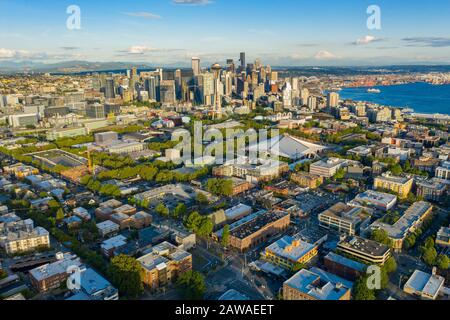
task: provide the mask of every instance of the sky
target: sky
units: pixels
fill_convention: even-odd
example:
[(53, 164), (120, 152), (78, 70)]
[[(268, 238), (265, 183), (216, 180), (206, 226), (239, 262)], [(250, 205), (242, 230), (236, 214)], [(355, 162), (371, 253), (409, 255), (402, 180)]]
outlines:
[[(246, 51), (248, 62), (260, 57), (263, 63), (275, 66), (324, 66), (411, 64), (450, 64), (450, 0), (338, 0), (139, 0), (0, 0), (0, 61), (36, 61), (50, 63), (71, 60), (137, 62), (161, 65), (188, 65), (192, 56), (200, 56), (203, 66), (215, 62), (224, 63), (227, 58), (238, 60), (239, 52)], [(367, 23), (373, 12), (366, 13), (370, 5), (376, 5), (380, 10), (380, 29), (368, 28)], [(67, 20), (75, 21), (67, 10), (70, 5), (76, 5), (80, 10), (80, 28), (67, 28)]]

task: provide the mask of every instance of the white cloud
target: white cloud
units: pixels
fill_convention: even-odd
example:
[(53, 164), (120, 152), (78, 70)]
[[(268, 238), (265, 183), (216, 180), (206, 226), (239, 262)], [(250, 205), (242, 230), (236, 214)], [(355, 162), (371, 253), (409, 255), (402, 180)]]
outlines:
[(178, 49), (156, 48), (145, 45), (135, 45), (123, 50), (117, 51), (120, 53), (124, 55), (143, 55), (151, 53), (164, 53), (177, 51), (181, 51), (183, 49)]
[(24, 50), (16, 50), (12, 49), (0, 48), (0, 59), (6, 59), (23, 58), (31, 56), (32, 55), (28, 52)]
[(181, 5), (189, 5), (193, 6), (206, 5), (213, 3), (212, 1), (208, 0), (174, 0), (172, 1), (174, 4)]
[(377, 42), (382, 40), (373, 36), (367, 35), (363, 37), (356, 40), (353, 44), (358, 45), (365, 45), (369, 44), (373, 42)]
[(339, 57), (332, 53), (328, 51), (324, 50), (318, 52), (314, 55), (314, 59), (319, 60), (328, 60), (335, 59), (339, 58)]
[(0, 60), (23, 60), (27, 59), (34, 60), (43, 60), (41, 61), (50, 60), (59, 60), (76, 59), (80, 59), (85, 57), (80, 54), (62, 54), (58, 53), (36, 52), (31, 52), (24, 50), (18, 50), (12, 49), (0, 48)]
[(130, 54), (142, 54), (150, 52), (156, 51), (156, 49), (151, 47), (139, 45), (135, 45), (137, 46), (131, 46), (126, 52)]
[(162, 17), (158, 15), (148, 12), (126, 12), (123, 14), (134, 17), (139, 17), (147, 19), (161, 19)]

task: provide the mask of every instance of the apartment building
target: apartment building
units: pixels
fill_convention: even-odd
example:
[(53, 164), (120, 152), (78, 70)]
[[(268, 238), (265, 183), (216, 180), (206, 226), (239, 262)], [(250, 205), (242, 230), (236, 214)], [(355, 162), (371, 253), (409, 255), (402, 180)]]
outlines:
[(437, 234), (436, 239), (436, 244), (437, 246), (446, 247), (450, 247), (450, 227), (441, 227)]
[(411, 233), (415, 232), (422, 225), (423, 221), (431, 215), (433, 210), (433, 206), (429, 203), (424, 201), (420, 201), (415, 203), (408, 208), (397, 222), (392, 225), (387, 224), (380, 221), (375, 221), (370, 227), (371, 230), (380, 229), (384, 230), (388, 233), (389, 237), (393, 242), (393, 250), (399, 251), (402, 249), (405, 238)]
[(410, 192), (412, 188), (414, 179), (410, 177), (402, 177), (394, 176), (389, 172), (386, 173), (379, 176), (374, 179), (374, 188), (376, 189), (389, 190), (394, 192), (398, 194), (399, 198), (403, 199), (407, 198), (407, 197)]
[(80, 268), (82, 265), (80, 259), (76, 256), (72, 254), (68, 253), (64, 254), (58, 252), (57, 256), (57, 261), (52, 263), (46, 264), (29, 271), (31, 282), (34, 288), (40, 292), (46, 292), (50, 290), (58, 288), (62, 282), (66, 281), (72, 271), (76, 268)]
[(28, 218), (27, 220), (23, 220), (9, 223), (0, 224), (0, 246), (4, 249), (7, 254), (12, 255), (19, 253), (32, 251), (38, 248), (46, 248), (50, 247), (49, 231), (41, 227), (34, 227), (34, 222)]
[(7, 174), (13, 174), (15, 177), (20, 178), (24, 178), (31, 175), (35, 175), (39, 174), (39, 170), (38, 169), (31, 166), (25, 165), (21, 163), (17, 163), (12, 165), (3, 167), (3, 171)]
[(420, 180), (416, 182), (416, 195), (428, 201), (440, 202), (440, 201), (444, 200), (448, 192), (448, 184), (444, 183), (445, 180), (443, 180), (436, 178), (426, 180)]
[(164, 242), (151, 248), (151, 252), (137, 259), (143, 269), (143, 281), (145, 285), (152, 289), (156, 289), (171, 283), (177, 278), (177, 276), (192, 269), (192, 255), (186, 251), (182, 250), (168, 242)]
[(436, 168), (435, 175), (436, 177), (441, 179), (450, 180), (450, 161), (444, 161), (442, 165)]
[(318, 188), (323, 182), (324, 181), (323, 176), (313, 174), (304, 172), (296, 172), (298, 173), (293, 173), (290, 178), (293, 182), (297, 183), (299, 186), (307, 188), (314, 189)]

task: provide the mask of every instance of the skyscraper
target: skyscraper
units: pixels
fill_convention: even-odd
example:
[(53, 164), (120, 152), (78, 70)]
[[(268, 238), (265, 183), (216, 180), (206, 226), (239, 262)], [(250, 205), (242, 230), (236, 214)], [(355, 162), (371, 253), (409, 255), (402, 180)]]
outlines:
[(241, 70), (245, 70), (246, 68), (246, 61), (245, 52), (241, 52), (240, 55), (240, 60), (239, 60), (241, 64)]
[(112, 78), (107, 78), (106, 80), (105, 91), (105, 95), (106, 99), (114, 99), (115, 97), (115, 88), (114, 79)]
[(148, 92), (148, 96), (150, 100), (154, 100), (157, 101), (157, 81), (156, 77), (152, 76), (153, 77), (146, 78), (144, 82), (144, 87), (147, 92)]
[(195, 77), (201, 73), (200, 60), (199, 58), (195, 57), (193, 57), (192, 60), (192, 69)]
[(161, 102), (165, 104), (169, 104), (174, 103), (176, 102), (176, 98), (175, 81), (173, 80), (162, 80), (160, 84), (160, 90)]
[(329, 108), (333, 107), (337, 107), (339, 103), (339, 94), (335, 92), (329, 92), (327, 96), (327, 105)]
[(214, 109), (215, 117), (216, 115), (219, 120), (222, 116), (222, 110), (221, 101), (222, 99), (220, 89), (222, 84), (221, 83), (221, 72), (222, 68), (219, 64), (215, 64), (210, 68), (213, 72), (214, 76)]
[(308, 107), (310, 111), (315, 111), (317, 107), (317, 98), (314, 96), (309, 96), (307, 100), (307, 107)]
[(135, 67), (133, 67), (131, 73), (131, 77), (134, 78), (138, 76), (137, 68)]
[(283, 103), (284, 107), (291, 107), (292, 105), (292, 87), (290, 82), (286, 82), (283, 91)]

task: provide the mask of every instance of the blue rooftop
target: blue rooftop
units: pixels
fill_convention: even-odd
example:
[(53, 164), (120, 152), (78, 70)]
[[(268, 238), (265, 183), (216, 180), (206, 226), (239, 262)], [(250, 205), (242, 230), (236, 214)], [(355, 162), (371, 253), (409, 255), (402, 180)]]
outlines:
[(329, 260), (345, 266), (354, 270), (356, 270), (362, 272), (366, 269), (366, 265), (363, 264), (354, 260), (346, 258), (333, 252), (330, 252), (325, 258)]

